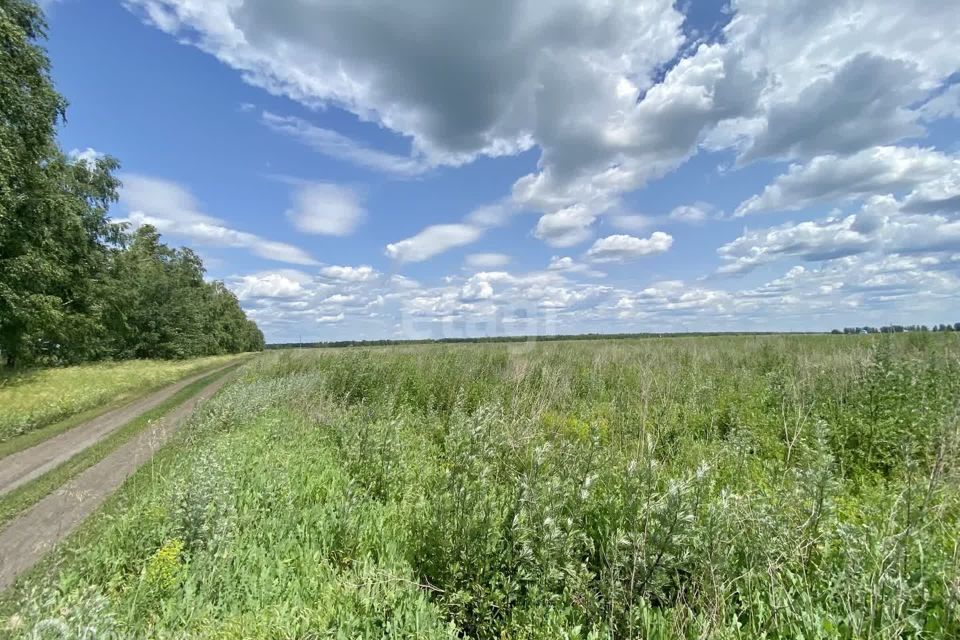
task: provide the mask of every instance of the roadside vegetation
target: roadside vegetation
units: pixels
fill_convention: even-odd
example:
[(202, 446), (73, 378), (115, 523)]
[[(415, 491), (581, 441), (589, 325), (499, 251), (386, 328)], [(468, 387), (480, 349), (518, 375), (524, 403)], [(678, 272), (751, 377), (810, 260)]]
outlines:
[(47, 426), (43, 436), (48, 437), (74, 425), (72, 421), (60, 425), (55, 423), (89, 410), (99, 413), (135, 396), (169, 384), (193, 374), (225, 364), (237, 358), (233, 355), (175, 361), (141, 360), (87, 364), (68, 367), (40, 369), (0, 377), (0, 456), (11, 453), (10, 448), (3, 445), (20, 436), (34, 433)]
[(7, 369), (27, 366), (72, 364), (103, 359), (184, 358), (262, 350), (264, 337), (255, 324), (246, 318), (235, 296), (220, 282), (205, 282), (203, 262), (193, 250), (171, 248), (162, 243), (156, 230), (147, 224), (134, 231), (109, 219), (109, 209), (118, 198), (117, 160), (108, 156), (85, 160), (65, 154), (56, 143), (57, 127), (64, 121), (67, 103), (52, 84), (49, 59), (41, 45), (46, 27), (41, 9), (32, 0), (0, 0), (0, 358)]
[(960, 336), (949, 333), (907, 335), (677, 338), (520, 345), (445, 345), (269, 353), (243, 367), (240, 377), (200, 410), (152, 464), (142, 469), (72, 541), (8, 593), (2, 607), (7, 633), (20, 638), (54, 627), (62, 637), (105, 637), (686, 638), (952, 638), (960, 635), (960, 468)]
[(62, 464), (33, 480), (0, 497), (0, 529), (11, 520), (46, 496), (101, 460), (176, 407), (204, 389), (207, 385), (228, 374), (231, 368), (217, 370), (187, 385), (162, 403), (122, 426), (91, 446), (81, 451)]

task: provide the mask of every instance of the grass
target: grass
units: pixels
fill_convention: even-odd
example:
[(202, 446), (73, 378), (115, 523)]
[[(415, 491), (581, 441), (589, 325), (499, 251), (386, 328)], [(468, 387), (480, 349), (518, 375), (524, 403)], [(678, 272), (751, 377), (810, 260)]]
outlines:
[(174, 382), (187, 376), (228, 362), (237, 356), (229, 355), (178, 361), (139, 360), (90, 364), (69, 367), (34, 370), (0, 376), (0, 457), (28, 447), (79, 424), (136, 396)]
[(22, 512), (85, 470), (98, 462), (132, 438), (154, 421), (161, 418), (168, 412), (201, 391), (204, 387), (231, 371), (227, 369), (214, 372), (184, 387), (161, 404), (119, 428), (95, 444), (77, 454), (64, 463), (35, 479), (0, 497), (0, 528)]
[(18, 638), (55, 625), (65, 637), (96, 637), (689, 638), (952, 638), (960, 635), (960, 468), (960, 335), (728, 337), (518, 345), (449, 345), (274, 353), (251, 363), (85, 525), (71, 542), (4, 597), (7, 633)]

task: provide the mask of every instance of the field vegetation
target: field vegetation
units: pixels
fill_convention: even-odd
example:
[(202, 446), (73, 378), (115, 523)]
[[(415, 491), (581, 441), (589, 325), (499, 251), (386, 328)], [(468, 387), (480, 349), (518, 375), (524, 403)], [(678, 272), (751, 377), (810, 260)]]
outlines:
[(139, 393), (171, 383), (190, 375), (235, 360), (235, 355), (171, 361), (149, 360), (135, 360), (116, 362), (105, 362), (67, 367), (31, 370), (0, 377), (0, 445), (14, 437), (23, 435), (82, 412), (125, 400)]
[(18, 585), (3, 604), (8, 634), (20, 638), (48, 628), (70, 638), (95, 631), (97, 637), (456, 638), (951, 638), (960, 635), (959, 460), (960, 337), (950, 333), (888, 336), (736, 337), (508, 345), (455, 345), (274, 352), (246, 365), (238, 378), (200, 411), (156, 460), (136, 475), (66, 548)]

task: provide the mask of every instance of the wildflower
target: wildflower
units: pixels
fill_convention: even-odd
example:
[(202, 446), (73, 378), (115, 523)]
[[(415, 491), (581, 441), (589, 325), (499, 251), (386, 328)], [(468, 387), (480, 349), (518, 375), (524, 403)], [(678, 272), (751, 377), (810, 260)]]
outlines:
[(21, 616), (17, 614), (12, 614), (8, 619), (6, 626), (7, 630), (12, 631), (16, 630), (22, 626), (23, 620)]
[(181, 555), (184, 545), (180, 539), (174, 539), (167, 542), (154, 553), (148, 561), (145, 569), (147, 581), (162, 588), (167, 588), (173, 585), (176, 578), (176, 573), (180, 565)]

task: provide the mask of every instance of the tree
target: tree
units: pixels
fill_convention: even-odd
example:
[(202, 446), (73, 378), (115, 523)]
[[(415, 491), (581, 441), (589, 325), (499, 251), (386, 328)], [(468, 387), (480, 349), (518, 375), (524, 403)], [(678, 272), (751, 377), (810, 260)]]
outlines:
[(63, 363), (106, 357), (122, 358), (141, 357), (177, 358), (263, 348), (263, 335), (245, 316), (236, 298), (220, 283), (205, 283), (203, 261), (191, 249), (173, 249), (163, 244), (156, 230), (146, 225), (131, 235), (108, 218), (109, 208), (118, 197), (117, 160), (107, 157), (89, 161), (68, 159), (56, 145), (56, 128), (65, 118), (66, 100), (56, 92), (50, 77), (50, 62), (39, 42), (46, 36), (43, 15), (35, 3), (25, 0), (0, 0), (0, 352), (9, 366), (40, 361)]
[(263, 337), (256, 325), (247, 319), (236, 297), (220, 282), (205, 282), (202, 261), (191, 249), (174, 249), (164, 244), (155, 228), (145, 224), (134, 233), (127, 249), (115, 255), (104, 281), (104, 301), (103, 318), (110, 353), (119, 358), (177, 358), (263, 350)]
[(121, 230), (107, 219), (108, 206), (116, 199), (118, 183), (112, 174), (118, 163), (107, 157), (93, 163), (69, 161), (55, 144), (56, 125), (63, 119), (66, 102), (51, 85), (48, 57), (36, 41), (44, 36), (45, 23), (36, 5), (20, 0), (0, 0), (0, 350), (10, 365), (20, 359), (33, 360), (47, 357), (68, 362), (96, 356), (99, 332), (96, 316), (95, 279), (108, 257), (110, 245), (119, 239)]

